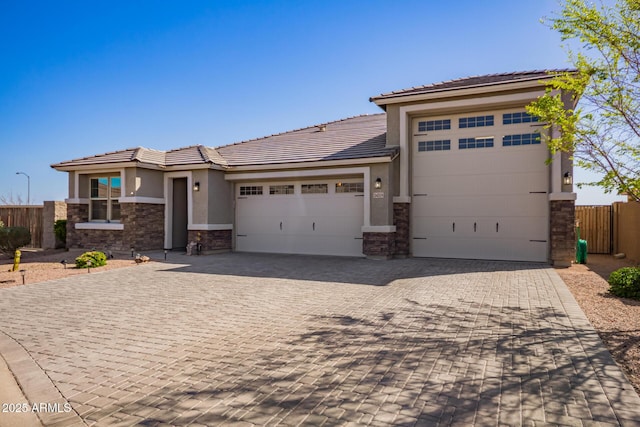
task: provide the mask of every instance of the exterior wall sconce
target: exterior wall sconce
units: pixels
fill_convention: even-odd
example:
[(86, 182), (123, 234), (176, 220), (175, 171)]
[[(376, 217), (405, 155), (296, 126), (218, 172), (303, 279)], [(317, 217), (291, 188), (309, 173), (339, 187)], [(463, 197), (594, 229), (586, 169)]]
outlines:
[(570, 172), (566, 172), (563, 177), (563, 184), (566, 185), (572, 185), (573, 183), (573, 181), (572, 176)]
[(197, 192), (200, 191), (200, 183), (201, 182), (197, 181), (194, 183), (193, 190)]
[(382, 182), (381, 178), (378, 177), (375, 182), (375, 189), (380, 189), (382, 186)]

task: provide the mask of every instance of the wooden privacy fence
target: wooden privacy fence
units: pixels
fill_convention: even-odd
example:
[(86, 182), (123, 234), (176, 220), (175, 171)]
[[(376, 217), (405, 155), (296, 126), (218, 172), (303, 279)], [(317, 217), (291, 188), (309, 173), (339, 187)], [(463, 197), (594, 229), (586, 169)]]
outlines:
[(6, 227), (11, 227), (20, 226), (28, 228), (30, 231), (32, 239), (31, 244), (26, 247), (42, 248), (43, 228), (43, 206), (0, 206), (0, 219)]
[(587, 245), (588, 253), (597, 254), (610, 254), (612, 250), (612, 206), (576, 206), (576, 221), (580, 228), (580, 238), (587, 241)]

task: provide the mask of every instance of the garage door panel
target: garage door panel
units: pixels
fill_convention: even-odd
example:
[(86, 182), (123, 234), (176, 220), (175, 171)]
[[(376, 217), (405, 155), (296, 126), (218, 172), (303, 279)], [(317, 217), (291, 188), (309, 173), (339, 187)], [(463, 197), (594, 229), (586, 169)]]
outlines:
[[(549, 181), (548, 150), (544, 144), (525, 146), (502, 146), (502, 135), (533, 132), (529, 127), (504, 127), (497, 118), (501, 113), (496, 111), (496, 126), (459, 130), (457, 118), (465, 115), (450, 115), (451, 130), (445, 130), (433, 136), (420, 135), (413, 138), (411, 166), (411, 218), (412, 252), (414, 256), (513, 260), (546, 261), (548, 249), (548, 224), (549, 212), (548, 199)], [(450, 151), (418, 152), (417, 142), (431, 139), (450, 139)], [(494, 136), (494, 147), (459, 149), (459, 138), (479, 137)], [(431, 118), (418, 118), (413, 125), (417, 129), (417, 120), (431, 120)]]
[(284, 250), (284, 235), (260, 233), (253, 233), (249, 234), (245, 234), (239, 235), (236, 239), (236, 251), (253, 252), (280, 253), (286, 253)]
[[(544, 147), (538, 146), (532, 148), (516, 147), (494, 147), (490, 149), (465, 151), (453, 150), (449, 153), (431, 152), (414, 156), (413, 164), (415, 177), (432, 177), (452, 175), (460, 171), (464, 171), (470, 174), (482, 174), (489, 170), (499, 170), (505, 173), (536, 172), (548, 170), (546, 163), (548, 155)], [(451, 165), (455, 167), (452, 171)]]
[(447, 195), (454, 195), (458, 196), (484, 194), (525, 193), (547, 191), (547, 172), (507, 174), (503, 173), (471, 175), (463, 172), (459, 175), (444, 177), (437, 177), (416, 181), (413, 190), (413, 194), (427, 194), (428, 196)]
[(364, 214), (364, 198), (349, 194), (296, 194), (285, 195), (270, 195), (238, 197), (236, 214), (238, 235), (236, 241), (236, 249), (240, 251), (357, 256), (362, 256), (362, 229)]

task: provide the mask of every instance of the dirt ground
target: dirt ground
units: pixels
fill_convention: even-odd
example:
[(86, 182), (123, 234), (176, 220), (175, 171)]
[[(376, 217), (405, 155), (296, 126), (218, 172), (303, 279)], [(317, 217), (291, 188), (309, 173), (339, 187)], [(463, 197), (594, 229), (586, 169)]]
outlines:
[[(623, 370), (636, 390), (640, 395), (640, 301), (615, 297), (609, 294), (607, 279), (610, 273), (618, 268), (630, 265), (629, 261), (616, 259), (608, 255), (597, 255), (589, 254), (586, 265), (575, 264), (569, 268), (556, 270), (568, 287), (618, 364)], [(79, 274), (91, 274), (85, 269), (76, 269), (73, 260), (83, 252), (58, 250), (45, 252), (24, 250), (20, 269), (25, 270), (25, 283), (29, 285), (48, 280)], [(22, 285), (22, 273), (8, 271), (12, 266), (12, 260), (0, 254), (0, 288), (4, 288)], [(92, 273), (118, 268), (135, 266), (135, 262), (129, 253), (114, 253), (114, 259), (109, 259), (106, 266), (91, 269)], [(67, 268), (59, 262), (63, 260), (67, 261)]]
[[(26, 285), (79, 274), (87, 274), (136, 265), (134, 260), (129, 253), (113, 253), (114, 259), (108, 259), (106, 266), (91, 269), (91, 273), (86, 269), (79, 269), (75, 267), (75, 258), (83, 253), (83, 250), (74, 250), (70, 251), (60, 250), (51, 250), (43, 251), (26, 249), (22, 251), (20, 270), (24, 270), (24, 280)], [(0, 255), (0, 289), (15, 286), (22, 285), (23, 280), (21, 271), (12, 272), (13, 260), (4, 255)], [(66, 266), (60, 262), (66, 260)]]
[(623, 370), (639, 395), (640, 393), (640, 301), (616, 297), (608, 293), (609, 286), (607, 282), (610, 273), (621, 267), (635, 265), (624, 259), (618, 260), (609, 255), (598, 255), (588, 254), (586, 265), (575, 264), (569, 268), (556, 270), (566, 284), (617, 363)]

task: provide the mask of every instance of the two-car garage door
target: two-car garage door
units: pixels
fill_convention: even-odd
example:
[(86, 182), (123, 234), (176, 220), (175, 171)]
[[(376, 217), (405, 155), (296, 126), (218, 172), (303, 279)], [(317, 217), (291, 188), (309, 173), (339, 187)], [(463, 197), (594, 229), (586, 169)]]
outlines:
[(487, 115), (455, 115), (414, 119), (413, 127), (412, 160), (412, 252), (414, 256), (456, 258), (536, 261), (546, 261), (548, 257), (548, 167), (545, 163), (548, 152), (534, 120), (523, 112), (497, 111)]
[(236, 187), (236, 251), (302, 254), (315, 254), (353, 256), (362, 256), (362, 231), (364, 212), (364, 185), (362, 180), (352, 179), (343, 181), (334, 179), (300, 182), (276, 182), (238, 183)]

